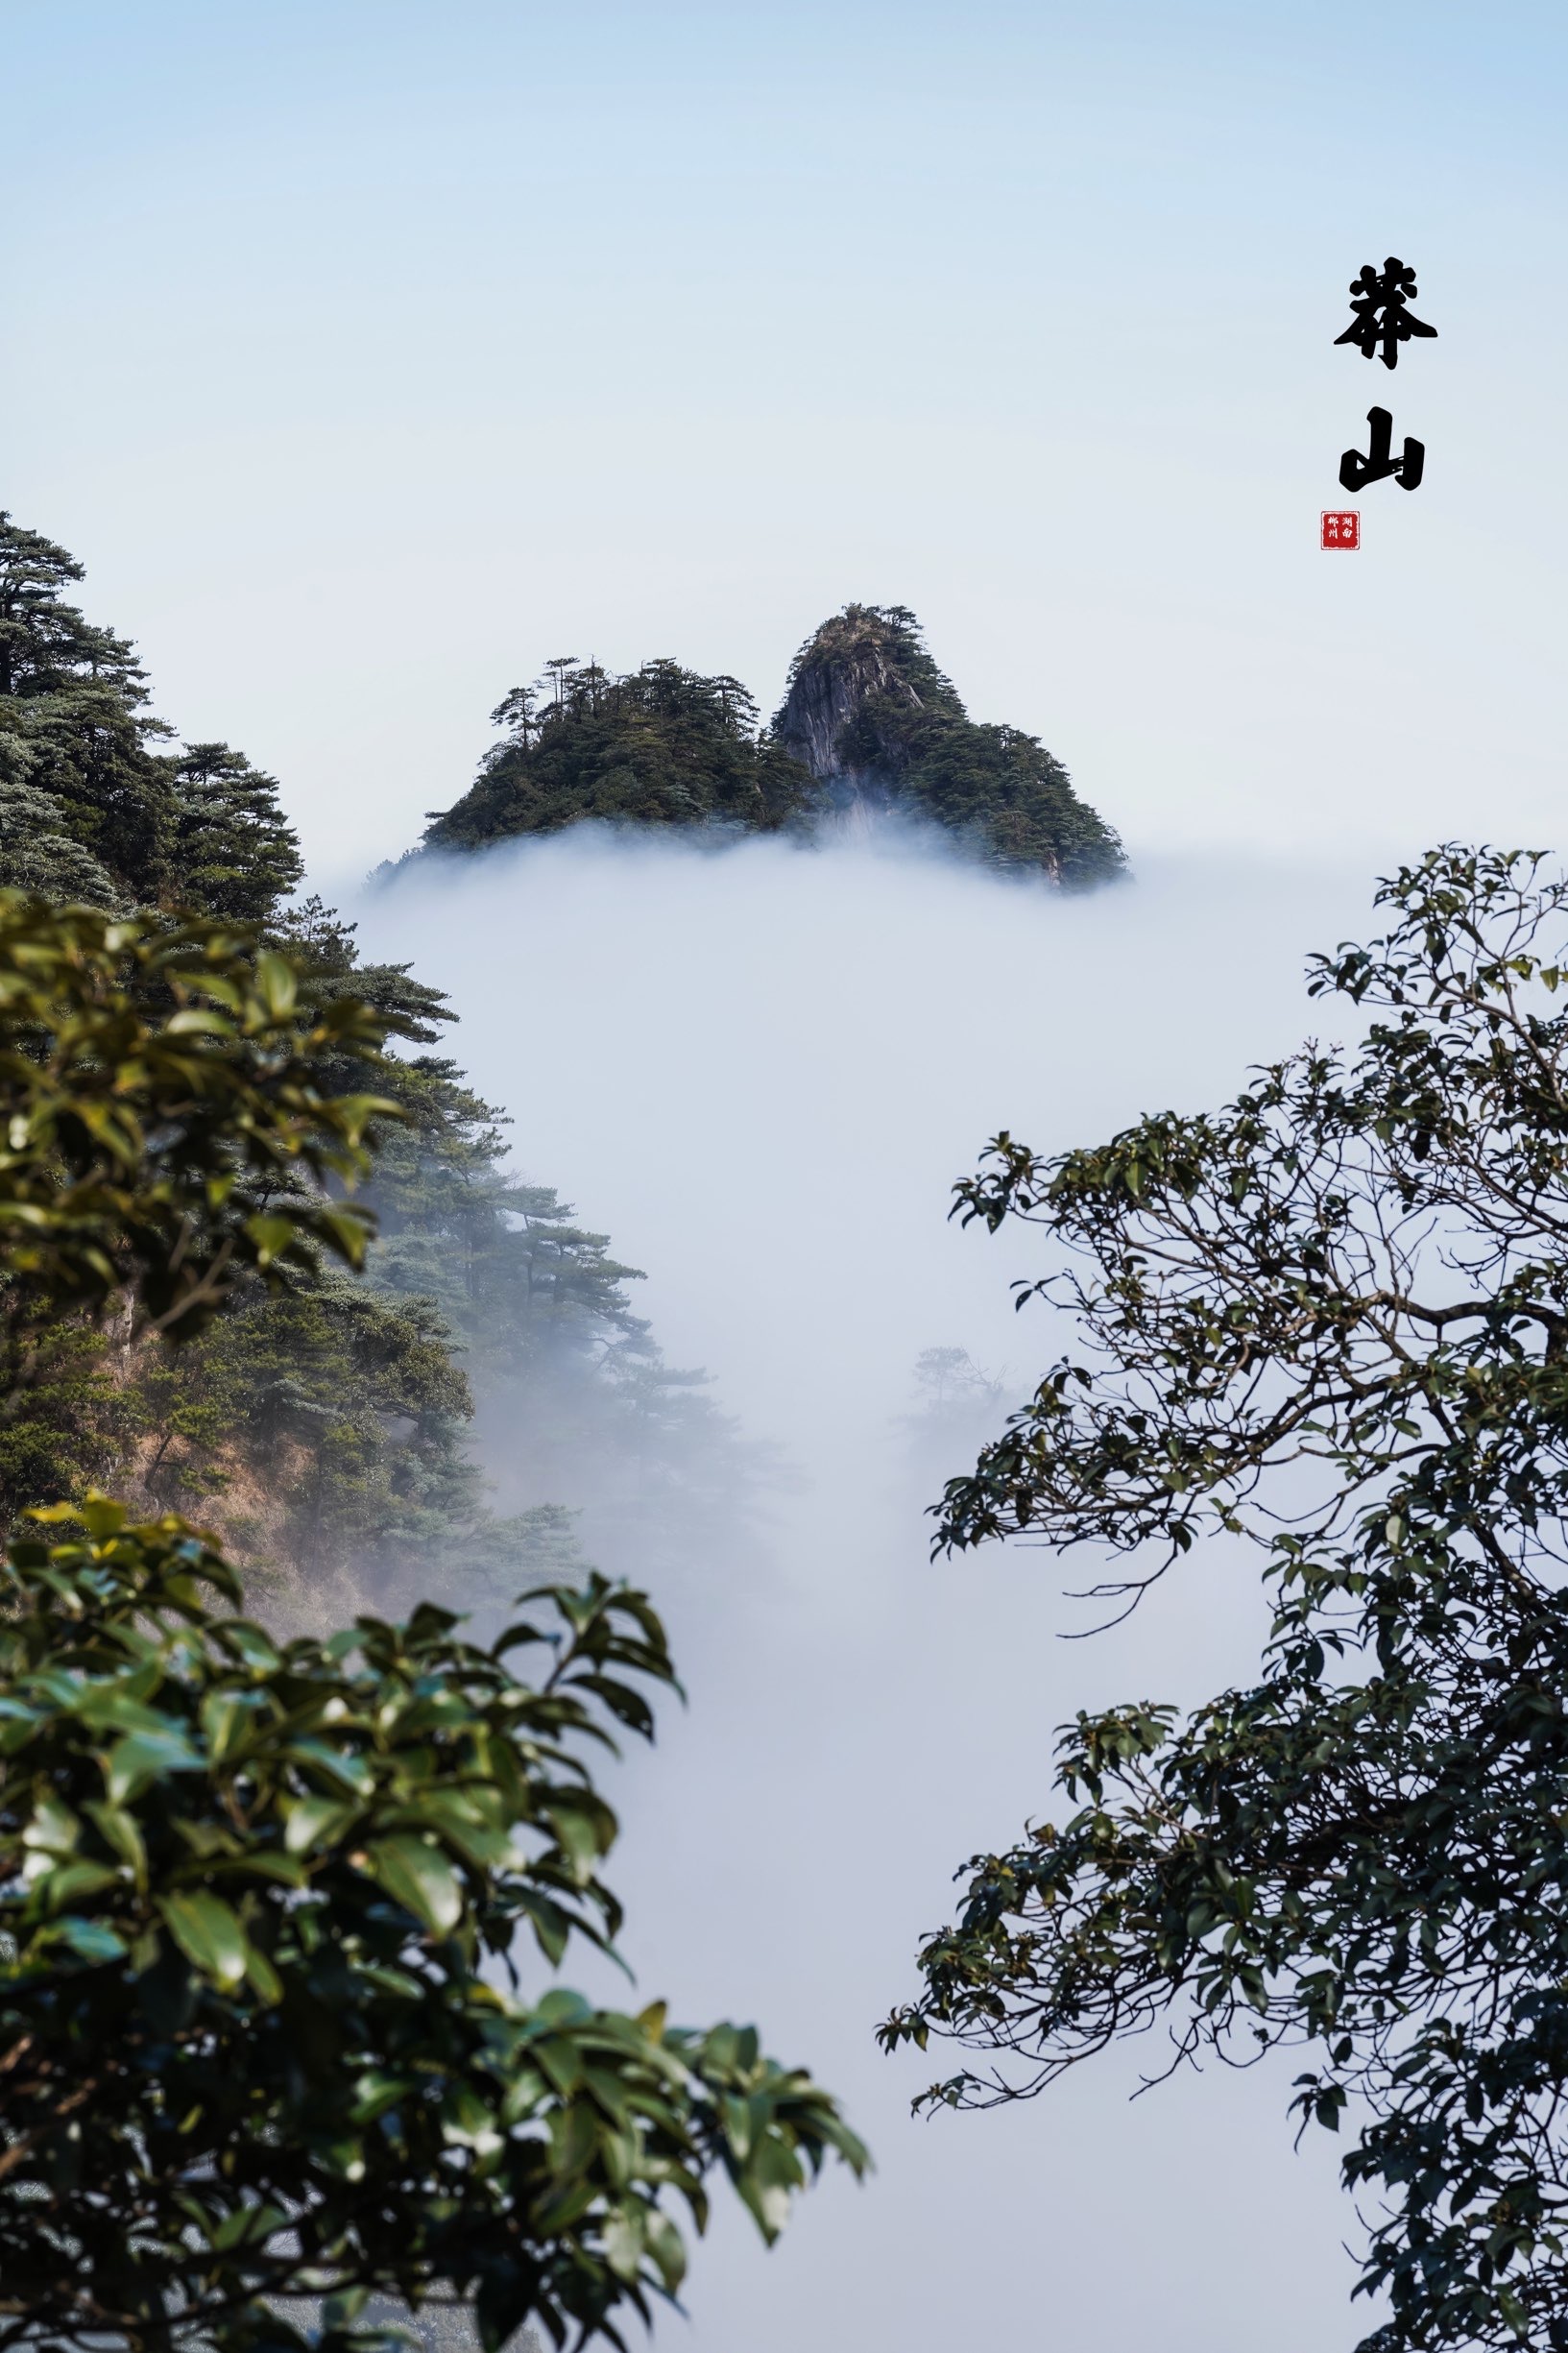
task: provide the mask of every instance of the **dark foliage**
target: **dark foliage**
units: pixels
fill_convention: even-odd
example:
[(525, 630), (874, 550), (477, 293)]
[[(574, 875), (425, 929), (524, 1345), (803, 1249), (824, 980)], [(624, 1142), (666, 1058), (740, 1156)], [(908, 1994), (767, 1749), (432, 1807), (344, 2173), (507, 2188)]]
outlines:
[(126, 1292), (154, 1330), (183, 1337), (203, 1328), (242, 1273), (273, 1277), (317, 1268), (322, 1247), (351, 1265), (361, 1263), (372, 1224), (366, 1210), (326, 1191), (328, 1177), (351, 1185), (367, 1165), (362, 1140), (369, 1118), (396, 1107), (368, 1092), (337, 1095), (322, 1083), (329, 1050), (352, 1050), (363, 1072), (376, 1055), (383, 1031), (365, 1007), (345, 996), (306, 1014), (292, 965), (211, 924), (121, 919), (12, 896), (0, 897), (0, 1228), (8, 1297), (15, 1304), (100, 1305)]
[(147, 680), (129, 642), (87, 619), (65, 596), (84, 570), (67, 551), (0, 513), (0, 885), (107, 907), (138, 900), (240, 921), (265, 922), (302, 877), (298, 843), (279, 808), (276, 781), (224, 743), (198, 743), (173, 754), (157, 749), (172, 731), (147, 714)]
[[(463, 1641), (449, 1613), (424, 1605), (404, 1627), (362, 1617), (350, 1634), (281, 1644), (241, 1615), (229, 1565), (179, 1520), (130, 1528), (119, 1507), (97, 1500), (52, 1516), (84, 1531), (12, 1545), (0, 1624), (0, 2347), (122, 2343), (144, 2353), (182, 2346), (338, 2352), (380, 2334), (353, 2326), (370, 2294), (471, 2301), (488, 2349), (536, 2314), (555, 2338), (616, 2335), (614, 2316), (674, 2293), (686, 2265), (674, 2207), (703, 2228), (710, 2172), (726, 2173), (767, 2239), (832, 2149), (860, 2172), (865, 2154), (818, 2086), (762, 2056), (754, 2029), (672, 2030), (658, 2004), (635, 2017), (597, 2008), (567, 1990), (521, 1991), (522, 1935), (551, 1970), (574, 1934), (605, 1945), (621, 1916), (598, 1872), (617, 1827), (588, 1768), (615, 1727), (652, 1734), (645, 1685), (673, 1683), (662, 1628), (641, 1595), (596, 1581), (525, 1594), (516, 1622), (488, 1649)], [(327, 2298), (319, 2331), (284, 2316), (298, 2296)], [(542, 1666), (537, 1686), (519, 1681), (510, 1662), (519, 1651)]]
[(1392, 2316), (1369, 2341), (1381, 2353), (1561, 2345), (1568, 2338), (1568, 885), (1531, 858), (1444, 848), (1382, 886), (1387, 936), (1315, 960), (1311, 986), (1376, 1015), (1358, 1053), (1305, 1049), (1215, 1116), (1150, 1116), (1104, 1146), (1045, 1162), (1004, 1134), (960, 1198), (966, 1216), (1035, 1221), (1068, 1252), (1068, 1272), (1031, 1287), (1075, 1318), (1082, 1343), (944, 1500), (940, 1540), (960, 1547), (1016, 1532), (1138, 1557), (1101, 1590), (1128, 1601), (1206, 1536), (1261, 1544), (1276, 1617), (1258, 1681), (1187, 1715), (1146, 1702), (1081, 1718), (1062, 1737), (1059, 1783), (1075, 1811), (971, 1864), (962, 1916), (925, 1946), (922, 1998), (888, 2022), (888, 2044), (948, 2036), (991, 2061), (932, 2089), (930, 2099), (961, 2106), (1029, 2095), (1114, 2039), (1168, 2024), (1177, 2057), (1305, 2047), (1295, 2104), (1304, 2123), (1361, 2124), (1342, 2173), (1370, 2202), (1364, 2290), (1386, 2293)]
[[(264, 1300), (279, 1287), (321, 1282), (321, 1250), (357, 1265), (372, 1230), (367, 1211), (341, 1195), (366, 1165), (361, 1135), (379, 1100), (328, 1083), (348, 1066), (361, 1091), (374, 1075), (380, 1026), (347, 996), (314, 1018), (298, 1004), (294, 972), (274, 954), (253, 955), (223, 929), (153, 917), (119, 918), (0, 893), (0, 1521), (8, 1527), (28, 1504), (52, 1501), (120, 1469), (147, 1428), (146, 1401), (130, 1366), (162, 1364), (157, 1334), (188, 1339), (209, 1326), (237, 1293)], [(234, 1422), (253, 1427), (251, 1398), (234, 1395)]]

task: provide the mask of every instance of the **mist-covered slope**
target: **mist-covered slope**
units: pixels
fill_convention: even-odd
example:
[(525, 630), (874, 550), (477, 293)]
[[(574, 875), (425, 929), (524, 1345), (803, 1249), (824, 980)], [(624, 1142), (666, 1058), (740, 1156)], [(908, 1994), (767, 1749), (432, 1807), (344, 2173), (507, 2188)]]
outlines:
[[(176, 1509), (217, 1530), (236, 1562), (299, 1618), (320, 1621), (374, 1593), (387, 1607), (431, 1589), (465, 1603), (581, 1564), (562, 1497), (590, 1461), (605, 1549), (638, 1569), (683, 1551), (720, 1505), (756, 1483), (756, 1462), (705, 1394), (703, 1375), (668, 1365), (628, 1288), (641, 1277), (555, 1190), (511, 1165), (506, 1114), (475, 1094), (441, 1045), (453, 1012), (440, 986), (413, 978), (406, 960), (367, 961), (350, 925), (318, 899), (298, 897), (304, 862), (273, 778), (226, 743), (183, 742), (151, 712), (150, 688), (132, 643), (72, 601), (84, 568), (67, 549), (0, 510), (0, 885), (64, 901), (218, 919), (289, 957), (306, 1005), (350, 994), (384, 1021), (394, 1051), (372, 1067), (347, 1054), (334, 1076), (340, 1089), (392, 1100), (398, 1118), (375, 1124), (376, 1174), (367, 1197), (380, 1223), (362, 1279), (318, 1268), (271, 1289), (258, 1275), (234, 1284), (209, 1329), (176, 1352), (150, 1337), (129, 1346), (92, 1319), (64, 1311), (42, 1335), (0, 1296), (0, 1368), (10, 1383), (0, 1429), (0, 1534), (29, 1508), (104, 1485), (150, 1517)], [(477, 1457), (478, 1427), (507, 1429), (505, 1511)]]
[(1054, 884), (1076, 888), (1116, 878), (1125, 867), (1118, 836), (1076, 795), (1067, 771), (1034, 737), (1013, 727), (975, 721), (925, 646), (917, 619), (905, 608), (851, 604), (821, 626), (794, 657), (784, 702), (769, 728), (759, 727), (757, 703), (736, 679), (704, 676), (663, 659), (620, 677), (563, 656), (535, 687), (514, 689), (492, 716), (505, 739), (488, 754), (470, 791), (429, 825), (425, 847), (465, 852), (521, 836), (551, 834), (589, 819), (651, 827), (715, 826), (745, 833), (797, 832), (849, 813), (897, 811), (948, 831), (961, 848), (987, 864), (1042, 873)]

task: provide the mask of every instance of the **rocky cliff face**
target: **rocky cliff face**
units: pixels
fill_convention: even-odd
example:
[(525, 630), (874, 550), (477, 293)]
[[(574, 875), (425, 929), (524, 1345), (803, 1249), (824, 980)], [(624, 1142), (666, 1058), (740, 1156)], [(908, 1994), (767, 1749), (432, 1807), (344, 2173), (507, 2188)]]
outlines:
[(786, 697), (772, 725), (776, 742), (828, 788), (830, 798), (838, 803), (868, 798), (883, 806), (896, 795), (896, 778), (909, 731), (936, 714), (962, 716), (955, 693), (911, 637), (918, 624), (903, 608), (882, 609), (853, 604), (824, 623), (799, 654), (792, 668)]
[(824, 623), (794, 659), (784, 704), (772, 723), (772, 742), (816, 780), (830, 808), (861, 812), (898, 807), (953, 834), (963, 849), (994, 865), (1039, 873), (1066, 886), (1085, 886), (1125, 872), (1118, 837), (1076, 796), (1066, 769), (1033, 738), (1017, 729), (971, 720), (954, 688), (926, 648), (915, 616), (905, 608), (851, 605)]

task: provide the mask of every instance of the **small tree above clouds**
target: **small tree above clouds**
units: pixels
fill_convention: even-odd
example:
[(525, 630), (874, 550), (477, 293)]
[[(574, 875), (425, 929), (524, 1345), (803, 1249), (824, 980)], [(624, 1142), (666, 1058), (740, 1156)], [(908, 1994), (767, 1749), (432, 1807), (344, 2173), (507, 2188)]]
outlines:
[(1306, 1047), (1214, 1115), (1147, 1117), (1102, 1146), (1044, 1160), (1004, 1133), (958, 1197), (965, 1218), (1034, 1223), (1060, 1248), (1061, 1272), (1020, 1292), (1050, 1299), (1075, 1321), (1079, 1342), (942, 1501), (939, 1542), (956, 1549), (1021, 1533), (1126, 1563), (1098, 1589), (1123, 1606), (1212, 1534), (1258, 1544), (1275, 1616), (1257, 1680), (1187, 1714), (1146, 1699), (1079, 1719), (1062, 1734), (1057, 1781), (1068, 1813), (968, 1866), (962, 1912), (921, 1952), (922, 1993), (882, 2029), (887, 2047), (948, 2038), (975, 2057), (925, 2100), (961, 2108), (1030, 2097), (1113, 2040), (1167, 2027), (1177, 2061), (1296, 2049), (1299, 2123), (1355, 2130), (1342, 2178), (1367, 2204), (1363, 2292), (1387, 2298), (1376, 2353), (1568, 2344), (1568, 884), (1538, 858), (1446, 847), (1381, 885), (1386, 935), (1313, 960), (1309, 986), (1375, 1017), (1357, 1052)]
[(932, 1412), (942, 1412), (957, 1405), (970, 1406), (981, 1401), (994, 1406), (1001, 1398), (1003, 1383), (982, 1370), (965, 1348), (952, 1345), (927, 1348), (915, 1359), (914, 1379), (924, 1404)]

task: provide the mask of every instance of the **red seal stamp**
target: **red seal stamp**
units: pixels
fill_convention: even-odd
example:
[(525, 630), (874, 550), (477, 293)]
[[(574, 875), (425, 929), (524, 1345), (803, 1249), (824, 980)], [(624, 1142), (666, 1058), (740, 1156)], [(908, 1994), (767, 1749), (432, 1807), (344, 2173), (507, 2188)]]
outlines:
[(1323, 549), (1338, 548), (1358, 549), (1360, 543), (1359, 529), (1360, 520), (1359, 510), (1321, 511), (1321, 546)]

